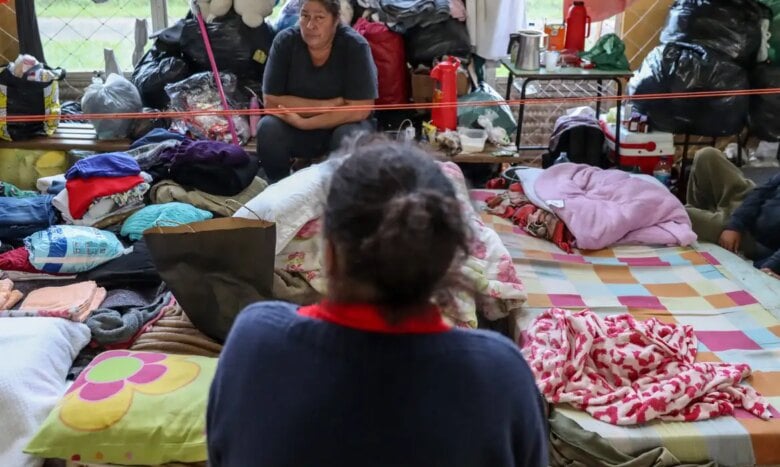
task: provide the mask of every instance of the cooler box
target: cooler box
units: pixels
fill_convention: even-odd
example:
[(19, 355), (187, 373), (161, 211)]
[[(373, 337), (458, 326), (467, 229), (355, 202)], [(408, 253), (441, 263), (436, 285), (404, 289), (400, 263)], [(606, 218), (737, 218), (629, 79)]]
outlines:
[[(620, 126), (620, 160), (616, 161), (619, 166), (628, 167), (636, 166), (645, 174), (652, 175), (654, 169), (662, 157), (671, 157), (675, 156), (674, 134), (664, 132), (650, 132), (646, 133), (630, 132), (625, 128)], [(614, 161), (615, 147), (615, 124), (600, 120), (600, 125), (610, 149), (611, 157)]]

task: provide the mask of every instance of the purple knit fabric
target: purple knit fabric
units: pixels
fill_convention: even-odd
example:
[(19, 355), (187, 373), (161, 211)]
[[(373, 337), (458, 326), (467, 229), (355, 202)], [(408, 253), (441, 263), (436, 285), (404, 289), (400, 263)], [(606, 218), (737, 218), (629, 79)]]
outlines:
[(241, 147), (234, 145), (222, 142), (207, 140), (184, 140), (181, 144), (174, 148), (167, 150), (164, 157), (169, 159), (175, 165), (191, 163), (205, 163), (218, 165), (239, 166), (247, 164), (250, 160), (250, 156)]

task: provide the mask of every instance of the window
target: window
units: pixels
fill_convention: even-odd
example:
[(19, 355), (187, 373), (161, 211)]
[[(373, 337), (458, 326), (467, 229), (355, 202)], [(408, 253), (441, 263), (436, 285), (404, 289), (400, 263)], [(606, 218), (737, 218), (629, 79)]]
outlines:
[(542, 29), (545, 23), (563, 23), (563, 0), (526, 0), (526, 16), (529, 27), (533, 22), (533, 27), (537, 29)]
[[(150, 31), (152, 27), (151, 15), (152, 9), (152, 0), (108, 0), (98, 3), (92, 0), (35, 0), (40, 33), (46, 59), (51, 66), (64, 68), (69, 72), (90, 72), (104, 69), (103, 49), (113, 49), (121, 68), (126, 71), (132, 70), (132, 55), (135, 47), (134, 32), (136, 19), (145, 19)], [(174, 20), (186, 14), (188, 2), (184, 0), (168, 1), (168, 15)]]

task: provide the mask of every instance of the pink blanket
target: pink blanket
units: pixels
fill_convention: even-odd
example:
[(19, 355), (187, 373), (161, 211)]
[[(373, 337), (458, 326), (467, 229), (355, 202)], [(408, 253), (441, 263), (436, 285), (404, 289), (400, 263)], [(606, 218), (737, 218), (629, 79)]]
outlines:
[(535, 183), (535, 192), (566, 225), (575, 237), (579, 249), (596, 250), (619, 244), (691, 245), (696, 239), (689, 217), (680, 201), (661, 184), (635, 177), (618, 170), (604, 170), (588, 165), (566, 163), (553, 166), (542, 173)]
[(568, 403), (591, 414), (596, 419), (616, 425), (640, 424), (655, 419), (679, 421), (693, 421), (733, 414), (735, 407), (740, 407), (763, 419), (771, 418), (769, 404), (752, 388), (738, 383), (752, 372), (748, 365), (704, 362), (695, 363), (697, 343), (692, 327), (663, 323), (654, 318), (640, 323), (628, 314), (613, 316), (602, 319), (589, 310), (573, 313), (558, 309), (549, 309), (536, 318), (528, 330), (523, 353), (533, 372), (540, 391), (550, 403)]

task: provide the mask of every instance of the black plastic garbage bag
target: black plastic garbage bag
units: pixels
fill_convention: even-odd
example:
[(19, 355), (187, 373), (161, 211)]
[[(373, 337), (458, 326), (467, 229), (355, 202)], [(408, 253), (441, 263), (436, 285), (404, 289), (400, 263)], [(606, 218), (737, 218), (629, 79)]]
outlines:
[(446, 21), (423, 27), (416, 27), (412, 28), (404, 34), (407, 60), (414, 66), (421, 64), (430, 66), (434, 60), (446, 55), (461, 57), (469, 57), (471, 52), (470, 38), (465, 24), (452, 18)]
[(139, 119), (135, 119), (128, 135), (128, 138), (134, 141), (144, 136), (152, 130), (158, 128), (168, 129), (171, 125), (171, 121), (170, 119), (159, 116), (160, 110), (146, 107), (141, 112), (145, 114), (149, 114), (147, 118)]
[(159, 51), (174, 55), (179, 55), (182, 51), (181, 42), (183, 29), (186, 21), (188, 20), (192, 20), (193, 17), (190, 11), (184, 19), (180, 19), (174, 24), (151, 35), (150, 38), (155, 39), (155, 46)]
[[(239, 78), (250, 78), (259, 79), (262, 75), (267, 58), (274, 35), (272, 28), (266, 23), (256, 28), (251, 28), (244, 24), (240, 16), (231, 10), (227, 15), (217, 18), (206, 26), (217, 66), (220, 72), (232, 73)], [(184, 56), (197, 67), (196, 71), (207, 71), (211, 69), (197, 19), (190, 18), (185, 20), (181, 33), (181, 46)]]
[[(629, 94), (636, 96), (649, 94), (744, 90), (749, 89), (748, 72), (726, 57), (697, 45), (671, 43), (655, 47), (645, 59), (640, 69), (630, 81), (628, 86)], [(648, 117), (650, 125), (654, 130), (712, 137), (738, 134), (746, 122), (749, 100), (748, 95), (719, 97), (654, 99), (650, 100), (633, 99), (632, 102), (637, 110)]]
[[(748, 117), (749, 127), (751, 134), (765, 141), (780, 141), (780, 94), (755, 94), (750, 96), (750, 105)], [(757, 89), (780, 88), (780, 68), (767, 65), (760, 65), (751, 72), (751, 88)]]
[(662, 43), (680, 42), (700, 45), (725, 55), (745, 65), (754, 64), (762, 41), (760, 24), (765, 15), (760, 4), (754, 0), (675, 0), (672, 5), (660, 38)]
[(190, 69), (188, 65), (182, 58), (164, 53), (153, 47), (144, 55), (133, 71), (132, 80), (140, 92), (143, 104), (148, 107), (163, 109), (169, 104), (170, 100), (165, 90), (165, 85), (181, 81), (190, 75)]

